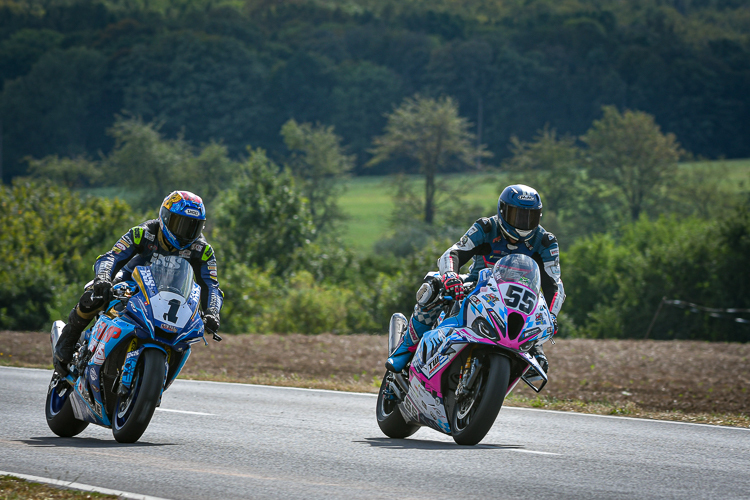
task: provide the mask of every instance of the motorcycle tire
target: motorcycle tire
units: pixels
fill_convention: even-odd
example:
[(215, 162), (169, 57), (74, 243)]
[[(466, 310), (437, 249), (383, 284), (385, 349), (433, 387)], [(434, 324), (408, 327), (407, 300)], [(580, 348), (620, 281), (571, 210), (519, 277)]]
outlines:
[(398, 404), (394, 401), (387, 400), (384, 396), (384, 392), (388, 386), (388, 374), (386, 373), (381, 384), (377, 400), (376, 412), (377, 422), (381, 430), (386, 436), (396, 439), (402, 439), (411, 436), (418, 430), (420, 426), (416, 424), (406, 422), (401, 412), (398, 408)]
[(47, 424), (52, 432), (61, 437), (72, 437), (78, 435), (87, 427), (89, 423), (75, 418), (72, 407), (70, 396), (73, 392), (73, 388), (66, 382), (62, 380), (55, 374), (52, 379), (49, 386), (45, 406), (45, 412)]
[(163, 352), (157, 349), (145, 349), (141, 355), (138, 361), (129, 393), (124, 396), (117, 396), (111, 421), (114, 438), (121, 443), (134, 443), (141, 437), (149, 424), (162, 393), (166, 373), (165, 356)]
[(463, 404), (456, 403), (451, 420), (452, 436), (455, 442), (460, 445), (475, 445), (483, 439), (492, 427), (501, 408), (508, 388), (511, 367), (509, 358), (497, 353), (487, 353), (485, 359), (485, 366), (475, 384), (473, 399)]

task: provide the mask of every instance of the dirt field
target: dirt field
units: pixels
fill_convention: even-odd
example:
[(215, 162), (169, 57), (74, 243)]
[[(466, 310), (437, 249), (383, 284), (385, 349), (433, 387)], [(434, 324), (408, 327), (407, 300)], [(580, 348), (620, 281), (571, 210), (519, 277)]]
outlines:
[[(550, 381), (540, 397), (520, 383), (507, 404), (570, 410), (750, 426), (750, 344), (731, 344), (696, 342), (676, 342), (561, 339), (555, 345), (545, 344), (545, 351), (550, 361)], [(227, 336), (221, 344), (197, 345), (181, 376), (185, 378), (205, 379), (369, 392), (376, 392), (382, 376), (387, 341), (385, 336), (355, 335), (351, 336), (257, 335)], [(16, 366), (51, 366), (48, 333), (0, 332), (0, 364)]]

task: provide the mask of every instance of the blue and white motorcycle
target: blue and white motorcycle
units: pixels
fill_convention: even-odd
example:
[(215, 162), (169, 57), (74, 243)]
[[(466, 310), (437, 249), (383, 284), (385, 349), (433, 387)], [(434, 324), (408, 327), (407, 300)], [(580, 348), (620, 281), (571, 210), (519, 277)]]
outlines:
[[(145, 431), (164, 392), (179, 374), (191, 352), (191, 344), (204, 340), (204, 326), (199, 309), (201, 288), (195, 283), (192, 268), (187, 260), (177, 256), (160, 256), (149, 266), (138, 266), (132, 274), (132, 281), (123, 281), (113, 286), (113, 299), (100, 315), (92, 328), (82, 333), (68, 375), (63, 378), (55, 371), (48, 389), (45, 410), (48, 425), (55, 434), (64, 437), (76, 436), (91, 423), (112, 429), (115, 440), (124, 443), (135, 443)], [(57, 320), (52, 326), (51, 339), (53, 351), (65, 324)], [(220, 337), (214, 333), (213, 340), (220, 341)]]

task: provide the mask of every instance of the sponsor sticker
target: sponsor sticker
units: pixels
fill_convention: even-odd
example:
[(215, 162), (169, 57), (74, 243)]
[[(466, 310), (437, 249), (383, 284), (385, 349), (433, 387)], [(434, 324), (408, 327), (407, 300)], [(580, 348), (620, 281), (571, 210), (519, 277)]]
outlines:
[(179, 252), (179, 256), (185, 258), (190, 258), (192, 252), (190, 251), (192, 250), (186, 249), (188, 250), (183, 250)]
[(490, 303), (499, 302), (500, 299), (495, 295), (493, 294), (486, 294), (488, 295), (484, 295), (483, 297), (486, 301)]
[(145, 232), (145, 234), (144, 235), (147, 240), (154, 241), (155, 237), (155, 235), (149, 232)]
[(217, 271), (209, 271), (209, 275), (215, 278), (217, 277)]
[(200, 211), (193, 209), (188, 208), (184, 210), (187, 215), (195, 216), (193, 217), (199, 217), (200, 215)]
[(558, 256), (559, 254), (559, 248), (554, 248), (550, 250), (550, 255), (553, 256)]

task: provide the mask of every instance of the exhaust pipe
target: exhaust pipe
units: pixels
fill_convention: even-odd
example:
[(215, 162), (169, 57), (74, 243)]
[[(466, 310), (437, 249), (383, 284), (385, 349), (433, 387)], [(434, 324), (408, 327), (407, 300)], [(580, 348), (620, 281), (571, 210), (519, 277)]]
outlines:
[(388, 348), (389, 357), (392, 354), (406, 330), (408, 321), (404, 315), (400, 313), (393, 314), (389, 325)]
[(54, 352), (56, 345), (62, 333), (62, 331), (66, 324), (62, 320), (58, 320), (53, 323), (50, 334), (50, 339), (52, 351)]

